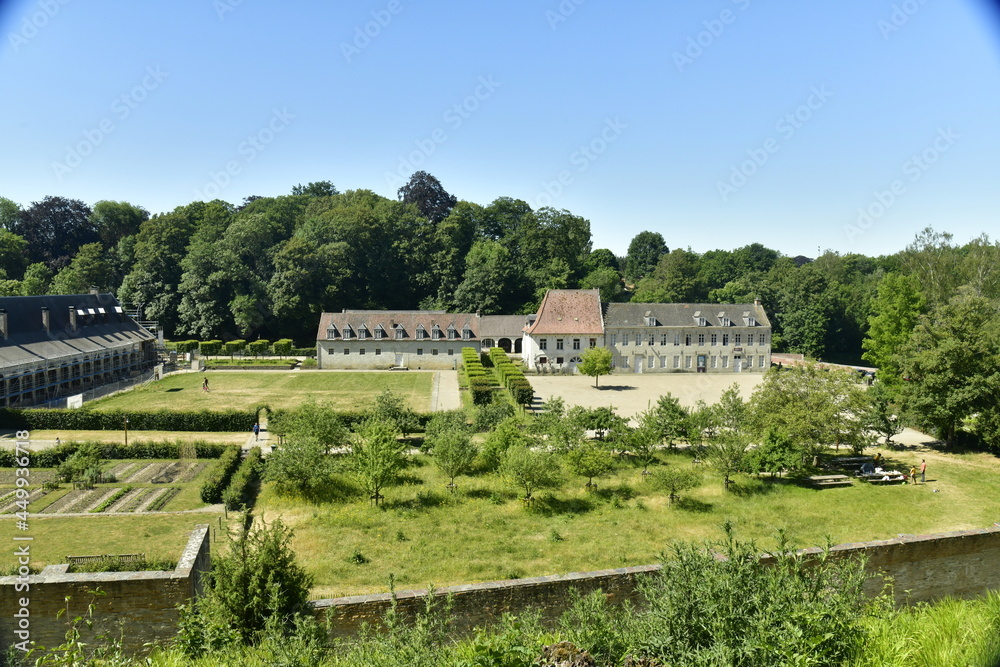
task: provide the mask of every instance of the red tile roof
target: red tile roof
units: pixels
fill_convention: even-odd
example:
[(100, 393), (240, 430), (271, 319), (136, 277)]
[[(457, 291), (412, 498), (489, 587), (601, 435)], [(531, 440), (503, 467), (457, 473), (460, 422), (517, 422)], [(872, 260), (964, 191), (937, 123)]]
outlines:
[(603, 335), (604, 329), (599, 289), (587, 290), (548, 290), (539, 309), (537, 318), (531, 326), (526, 329), (527, 335), (575, 334)]

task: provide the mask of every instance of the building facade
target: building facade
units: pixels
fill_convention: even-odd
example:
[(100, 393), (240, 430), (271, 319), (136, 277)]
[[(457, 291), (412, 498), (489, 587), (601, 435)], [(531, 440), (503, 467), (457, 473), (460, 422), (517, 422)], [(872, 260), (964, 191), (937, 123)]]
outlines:
[(130, 379), (152, 369), (157, 359), (155, 337), (126, 314), (115, 298), (109, 294), (0, 297), (0, 407), (25, 407), (38, 406), (113, 382)]
[(526, 327), (522, 357), (527, 369), (546, 372), (576, 372), (577, 365), (581, 362), (584, 349), (605, 346), (605, 329), (599, 290), (549, 290), (544, 297), (537, 314), (530, 317)]
[(321, 315), (317, 339), (317, 361), (320, 369), (377, 369), (400, 368), (427, 369), (456, 369), (461, 360), (461, 349), (467, 347), (482, 351), (494, 346), (504, 347), (510, 352), (521, 352), (524, 316), (482, 316), (478, 314), (452, 314), (441, 311), (387, 311), (345, 310), (340, 313), (325, 313)]
[(664, 304), (612, 303), (607, 305), (605, 324), (607, 347), (611, 350), (613, 363), (618, 372), (687, 372), (718, 373), (765, 372), (770, 366), (771, 325), (758, 300), (753, 304)]

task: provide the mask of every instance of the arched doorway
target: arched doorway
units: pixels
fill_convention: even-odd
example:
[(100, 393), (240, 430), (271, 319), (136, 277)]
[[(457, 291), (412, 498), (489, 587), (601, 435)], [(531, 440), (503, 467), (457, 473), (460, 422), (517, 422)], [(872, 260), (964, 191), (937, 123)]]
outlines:
[(506, 353), (510, 354), (512, 350), (512, 341), (508, 338), (500, 338), (497, 342), (497, 346), (504, 350)]

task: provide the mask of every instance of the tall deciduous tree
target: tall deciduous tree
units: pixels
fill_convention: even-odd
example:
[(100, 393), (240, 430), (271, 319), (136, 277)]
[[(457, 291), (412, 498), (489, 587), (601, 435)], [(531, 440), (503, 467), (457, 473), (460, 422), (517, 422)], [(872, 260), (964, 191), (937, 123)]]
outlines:
[(104, 248), (109, 249), (114, 247), (121, 239), (138, 233), (142, 223), (149, 219), (149, 212), (143, 208), (123, 201), (102, 200), (95, 204), (91, 213), (90, 220)]
[(333, 196), (339, 194), (337, 189), (330, 181), (326, 180), (325, 181), (311, 182), (306, 185), (298, 184), (292, 188), (291, 194), (295, 196), (324, 197)]
[(56, 294), (86, 294), (92, 286), (102, 292), (106, 292), (111, 288), (112, 270), (106, 258), (107, 254), (101, 243), (91, 243), (83, 246), (69, 264), (58, 272), (53, 280), (50, 292)]
[(28, 244), (26, 240), (20, 236), (0, 227), (0, 269), (8, 278), (21, 279), (27, 264), (26, 252)]
[(577, 367), (580, 373), (595, 378), (595, 387), (599, 386), (599, 376), (610, 374), (611, 370), (612, 354), (609, 349), (601, 347), (593, 347), (584, 351), (581, 357), (581, 361)]
[(893, 387), (899, 386), (900, 378), (900, 354), (904, 345), (908, 342), (921, 314), (925, 311), (925, 301), (920, 291), (917, 279), (912, 276), (890, 273), (885, 275), (879, 283), (876, 298), (872, 306), (873, 314), (869, 319), (868, 336), (861, 342), (864, 350), (862, 357), (878, 368), (880, 380)]
[(397, 194), (401, 201), (408, 204), (414, 204), (424, 217), (434, 223), (439, 223), (448, 216), (457, 203), (457, 198), (446, 191), (438, 179), (425, 171), (417, 171), (411, 177), (408, 183), (400, 187)]
[(699, 257), (689, 250), (677, 248), (661, 257), (655, 269), (638, 282), (632, 301), (642, 303), (682, 303), (699, 302), (705, 296), (699, 282)]
[(21, 236), (28, 242), (28, 259), (33, 262), (43, 261), (55, 270), (66, 265), (80, 246), (99, 240), (96, 229), (90, 219), (91, 209), (80, 200), (49, 196), (22, 211), (12, 231)]
[(644, 277), (651, 274), (659, 262), (661, 257), (669, 252), (668, 248), (662, 235), (658, 232), (644, 231), (636, 235), (629, 244), (623, 272), (626, 280), (631, 283), (636, 283)]

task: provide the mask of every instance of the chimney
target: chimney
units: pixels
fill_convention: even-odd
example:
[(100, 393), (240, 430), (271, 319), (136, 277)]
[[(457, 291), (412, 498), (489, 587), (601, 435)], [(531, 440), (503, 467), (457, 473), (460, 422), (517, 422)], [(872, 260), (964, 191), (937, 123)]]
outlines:
[(762, 305), (761, 299), (759, 298), (755, 298), (754, 303), (754, 305), (759, 307), (760, 306)]
[(91, 286), (89, 289), (89, 294), (92, 295), (99, 295), (99, 288), (95, 286)]
[(47, 334), (50, 330), (50, 317), (49, 308), (43, 306), (41, 309), (42, 326)]
[(7, 339), (9, 334), (8, 325), (8, 315), (6, 310), (0, 309), (0, 339), (5, 340)]
[(77, 330), (77, 315), (75, 306), (69, 306), (69, 327), (71, 331), (75, 333)]

